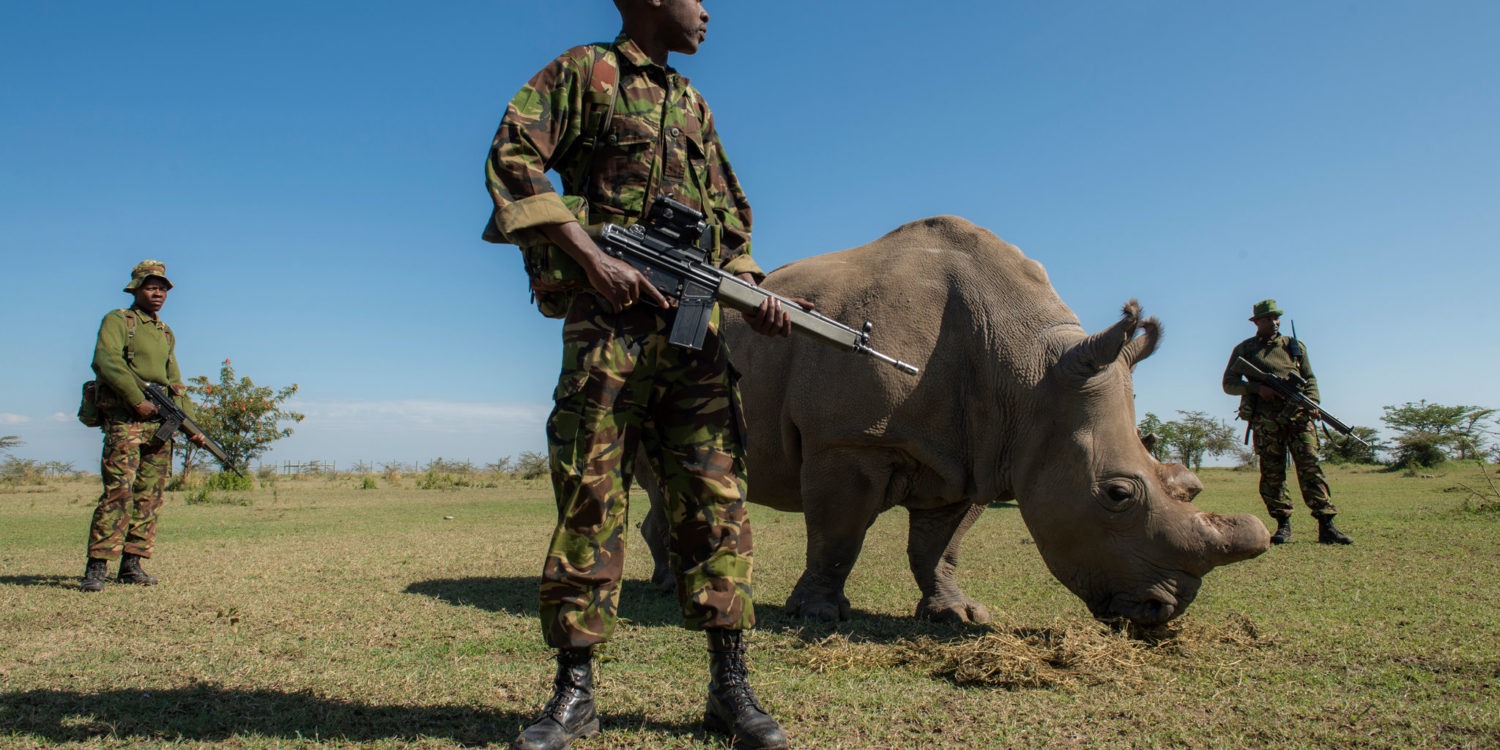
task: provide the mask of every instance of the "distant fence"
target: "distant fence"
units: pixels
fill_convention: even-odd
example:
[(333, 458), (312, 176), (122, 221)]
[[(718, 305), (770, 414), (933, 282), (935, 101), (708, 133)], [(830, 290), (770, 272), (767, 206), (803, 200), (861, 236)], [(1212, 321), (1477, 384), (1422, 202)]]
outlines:
[(337, 473), (336, 462), (323, 461), (293, 462), (287, 461), (280, 466), (280, 474), (286, 475)]

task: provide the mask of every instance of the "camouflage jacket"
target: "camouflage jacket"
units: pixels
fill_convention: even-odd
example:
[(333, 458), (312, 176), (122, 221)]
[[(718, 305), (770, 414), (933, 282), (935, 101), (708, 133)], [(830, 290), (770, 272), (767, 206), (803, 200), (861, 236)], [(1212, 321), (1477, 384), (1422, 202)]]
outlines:
[[(99, 382), (107, 386), (115, 400), (101, 402), (100, 406), (106, 418), (117, 421), (133, 421), (137, 419), (131, 406), (145, 402), (146, 397), (132, 375), (132, 371), (145, 381), (174, 387), (174, 394), (182, 389), (183, 382), (175, 355), (175, 340), (170, 328), (157, 316), (133, 307), (128, 310), (113, 310), (103, 317), (97, 337), (92, 366)], [(190, 414), (194, 413), (190, 406), (184, 404), (188, 399), (178, 397), (173, 399)]]
[[(611, 44), (591, 44), (570, 49), (535, 75), (512, 99), (493, 140), (486, 166), (486, 182), (495, 207), (484, 239), (527, 246), (545, 242), (537, 227), (568, 222), (630, 224), (640, 218), (652, 198), (667, 194), (707, 214), (718, 236), (717, 263), (729, 272), (764, 276), (750, 255), (751, 208), (725, 154), (708, 107), (700, 93), (674, 69), (655, 64), (623, 33)], [(560, 175), (565, 195), (558, 196), (548, 178), (549, 169)]]
[(1261, 400), (1256, 393), (1257, 385), (1246, 377), (1242, 367), (1237, 364), (1236, 357), (1242, 357), (1266, 373), (1284, 378), (1293, 372), (1298, 373), (1306, 382), (1301, 391), (1315, 402), (1320, 401), (1317, 381), (1311, 366), (1306, 344), (1299, 340), (1295, 341), (1298, 353), (1294, 356), (1291, 337), (1279, 335), (1269, 340), (1264, 340), (1259, 337), (1248, 338), (1236, 346), (1231, 354), (1222, 379), (1222, 386), (1225, 394), (1241, 396), (1239, 416), (1249, 420), (1257, 411)]

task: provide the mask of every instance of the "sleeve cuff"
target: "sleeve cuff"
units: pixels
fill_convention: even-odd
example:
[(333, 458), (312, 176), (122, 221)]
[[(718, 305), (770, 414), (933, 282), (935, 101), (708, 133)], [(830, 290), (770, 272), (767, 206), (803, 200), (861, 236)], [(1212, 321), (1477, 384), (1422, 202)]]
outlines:
[(548, 192), (528, 197), (507, 204), (499, 213), (499, 224), (506, 234), (541, 226), (563, 224), (578, 220), (575, 215), (557, 194)]

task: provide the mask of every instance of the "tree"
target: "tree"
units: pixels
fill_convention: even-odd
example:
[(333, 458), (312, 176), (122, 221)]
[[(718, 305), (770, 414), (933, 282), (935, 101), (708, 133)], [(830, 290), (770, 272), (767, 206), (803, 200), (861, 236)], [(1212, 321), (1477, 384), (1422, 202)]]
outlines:
[(1158, 416), (1148, 411), (1138, 425), (1138, 434), (1142, 439), (1151, 454), (1159, 461), (1166, 461), (1170, 455), (1170, 437), (1166, 423), (1162, 422)]
[(1486, 443), (1491, 433), (1490, 428), (1480, 423), (1496, 414), (1496, 409), (1474, 406), (1469, 408), (1461, 417), (1456, 444), (1459, 460), (1482, 458), (1486, 448)]
[(1402, 467), (1420, 467), (1436, 465), (1450, 458), (1455, 451), (1460, 457), (1480, 455), (1487, 430), (1479, 426), (1479, 422), (1494, 413), (1493, 409), (1462, 405), (1450, 406), (1423, 401), (1409, 402), (1399, 406), (1384, 406), (1383, 422), (1395, 432), (1395, 465)]
[(523, 479), (534, 479), (547, 476), (550, 472), (548, 456), (542, 453), (534, 451), (526, 451), (521, 453), (517, 461), (515, 470)]
[[(1381, 442), (1378, 433), (1374, 428), (1359, 426), (1351, 426), (1351, 436), (1344, 436), (1330, 432), (1325, 440), (1320, 441), (1319, 448), (1320, 459), (1325, 462), (1335, 464), (1379, 464), (1378, 452), (1391, 450)], [(1354, 436), (1364, 440), (1368, 445), (1360, 443)]]
[(42, 462), (41, 467), (43, 472), (49, 475), (55, 476), (76, 475), (78, 472), (73, 463), (56, 460)]
[[(205, 375), (190, 378), (188, 388), (197, 402), (198, 422), (206, 434), (221, 445), (235, 467), (240, 467), (269, 450), (272, 443), (293, 433), (292, 428), (280, 426), (284, 421), (301, 422), (305, 415), (284, 409), (284, 403), (299, 390), (296, 384), (279, 389), (255, 385), (248, 376), (237, 379), (230, 360), (226, 359), (221, 366), (219, 381), (213, 384)], [(202, 450), (190, 443), (185, 443), (183, 472), (187, 475)]]
[(1161, 423), (1159, 435), (1169, 446), (1168, 455), (1195, 470), (1200, 469), (1205, 455), (1216, 456), (1235, 452), (1235, 429), (1222, 420), (1214, 420), (1202, 411), (1181, 411), (1177, 413), (1183, 417), (1180, 421)]
[(0, 452), (9, 453), (11, 449), (18, 447), (24, 443), (18, 436), (11, 435), (0, 436)]

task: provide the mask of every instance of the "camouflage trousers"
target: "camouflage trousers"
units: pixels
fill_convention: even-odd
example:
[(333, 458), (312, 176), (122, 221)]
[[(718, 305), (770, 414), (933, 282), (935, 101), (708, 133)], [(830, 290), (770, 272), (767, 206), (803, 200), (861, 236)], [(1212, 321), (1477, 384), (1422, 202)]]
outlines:
[(1260, 464), (1260, 494), (1270, 516), (1279, 519), (1291, 516), (1293, 509), (1286, 486), (1286, 467), (1288, 455), (1294, 465), (1303, 501), (1315, 517), (1334, 516), (1339, 510), (1331, 503), (1329, 488), (1320, 466), (1317, 454), (1318, 440), (1315, 422), (1307, 419), (1275, 420), (1277, 419), (1256, 419), (1254, 430), (1254, 448)]
[(87, 553), (90, 558), (117, 559), (126, 553), (148, 558), (152, 556), (159, 510), (162, 504), (163, 492), (171, 470), (171, 441), (154, 445), (152, 438), (159, 424), (150, 422), (110, 422), (105, 423), (101, 464), (103, 491), (93, 514), (89, 532)]
[(670, 531), (669, 556), (677, 576), (678, 596), (686, 627), (744, 629), (754, 626), (751, 528), (745, 504), (746, 473), (738, 392), (717, 325), (711, 327), (701, 352), (670, 345), (666, 335), (674, 314), (642, 305), (617, 315), (592, 294), (578, 294), (565, 321), (563, 366), (547, 427), (549, 458), (559, 518), (544, 565), (541, 587), (541, 620), (547, 644), (555, 648), (583, 648), (607, 641), (615, 628), (627, 530), (628, 493), (636, 451), (643, 447), (661, 483)]

